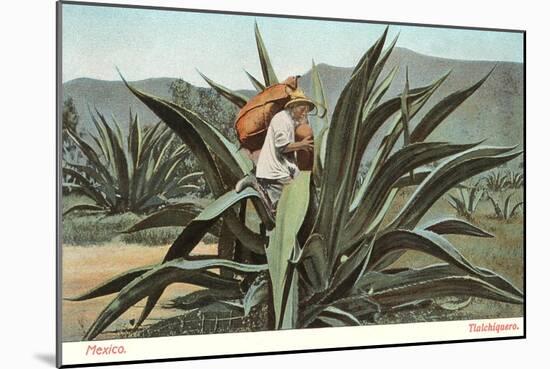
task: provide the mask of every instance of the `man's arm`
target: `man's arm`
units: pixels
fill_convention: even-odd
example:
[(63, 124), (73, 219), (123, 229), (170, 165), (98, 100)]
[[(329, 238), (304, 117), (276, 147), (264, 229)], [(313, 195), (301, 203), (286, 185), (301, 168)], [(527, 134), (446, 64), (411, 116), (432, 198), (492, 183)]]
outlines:
[(314, 142), (311, 136), (309, 136), (298, 142), (290, 143), (284, 147), (283, 151), (281, 152), (286, 153), (288, 153), (298, 151), (313, 151), (314, 147), (313, 142), (314, 144)]

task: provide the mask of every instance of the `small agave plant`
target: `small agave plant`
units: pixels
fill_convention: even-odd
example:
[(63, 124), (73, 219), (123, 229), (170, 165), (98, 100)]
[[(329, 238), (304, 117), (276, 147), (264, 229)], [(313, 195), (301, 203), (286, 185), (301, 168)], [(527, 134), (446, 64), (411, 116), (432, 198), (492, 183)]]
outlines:
[(497, 199), (494, 196), (488, 195), (488, 197), (492, 205), (494, 210), (494, 214), (497, 219), (504, 220), (508, 221), (514, 217), (523, 205), (522, 200), (514, 204), (512, 202), (512, 198), (514, 194), (512, 193), (507, 196), (503, 204)]
[[(201, 163), (205, 178), (215, 200), (190, 222), (186, 224), (161, 263), (129, 271), (71, 300), (82, 300), (117, 293), (85, 334), (84, 340), (92, 340), (132, 306), (145, 298), (146, 302), (137, 326), (141, 324), (155, 306), (168, 284), (183, 282), (205, 287), (200, 296), (211, 301), (242, 301), (244, 313), (260, 302), (267, 303), (271, 311), (270, 329), (282, 329), (323, 326), (359, 325), (373, 314), (409, 304), (449, 296), (485, 298), (515, 304), (523, 304), (523, 293), (500, 275), (470, 262), (444, 237), (450, 233), (477, 237), (492, 237), (488, 233), (463, 220), (446, 218), (420, 226), (422, 218), (438, 199), (459, 183), (521, 155), (514, 147), (499, 147), (426, 141), (432, 132), (489, 77), (491, 71), (474, 85), (445, 97), (431, 108), (414, 128), (409, 124), (446, 78), (448, 73), (427, 86), (409, 88), (408, 78), (400, 95), (381, 102), (397, 73), (396, 67), (381, 79), (381, 72), (395, 45), (396, 39), (384, 50), (387, 30), (359, 60), (337, 102), (331, 119), (317, 117), (313, 122), (315, 134), (315, 163), (312, 171), (304, 171), (283, 190), (272, 231), (268, 237), (249, 228), (245, 221), (248, 210), (245, 202), (250, 201), (267, 229), (273, 227), (256, 191), (249, 187), (238, 193), (234, 190), (235, 183), (253, 170), (252, 163), (211, 124), (193, 112), (165, 100), (140, 91), (125, 82), (130, 91), (181, 137)], [(233, 240), (254, 254), (259, 263), (239, 262), (216, 257), (190, 255), (201, 239), (219, 220), (222, 225), (220, 244)], [(421, 268), (392, 268), (392, 264), (410, 249), (438, 258), (442, 262)], [(278, 81), (256, 24), (256, 39), (265, 85), (251, 77), (258, 91)], [(374, 145), (373, 136), (384, 127), (387, 131), (374, 156), (366, 158), (371, 164), (364, 179), (358, 182), (357, 175), (368, 145)], [(389, 218), (389, 212), (398, 191), (406, 187), (412, 187), (408, 200), (394, 217)], [(239, 107), (246, 103), (246, 98), (207, 79), (212, 87)], [(317, 102), (326, 102), (320, 77), (314, 64), (312, 96)], [(267, 274), (266, 283), (253, 283), (241, 293), (242, 279)], [(231, 271), (229, 276), (213, 271), (218, 269)], [(404, 145), (397, 145), (402, 134)], [(436, 161), (441, 163), (434, 167), (428, 165)]]
[(457, 195), (448, 194), (448, 202), (456, 211), (459, 216), (463, 216), (469, 220), (472, 220), (475, 212), (480, 201), (486, 193), (486, 190), (480, 188), (479, 182), (474, 185), (470, 186), (466, 186), (456, 189)]

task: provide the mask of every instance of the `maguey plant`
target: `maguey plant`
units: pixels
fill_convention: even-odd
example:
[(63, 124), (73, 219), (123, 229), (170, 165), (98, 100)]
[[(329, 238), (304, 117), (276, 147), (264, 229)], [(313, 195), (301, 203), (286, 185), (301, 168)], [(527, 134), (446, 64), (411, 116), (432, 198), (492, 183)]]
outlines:
[[(150, 314), (168, 284), (183, 282), (203, 287), (202, 294), (219, 301), (240, 302), (247, 313), (257, 303), (267, 303), (273, 315), (268, 328), (281, 329), (324, 326), (359, 325), (374, 314), (421, 301), (450, 296), (477, 297), (517, 304), (523, 304), (523, 293), (503, 277), (489, 270), (471, 263), (444, 237), (450, 233), (477, 237), (492, 237), (489, 233), (461, 219), (445, 218), (422, 225), (423, 217), (439, 198), (461, 182), (515, 158), (522, 154), (513, 147), (483, 146), (481, 142), (463, 144), (426, 141), (433, 131), (490, 77), (492, 70), (476, 83), (441, 99), (412, 127), (410, 122), (447, 78), (448, 73), (427, 86), (409, 88), (408, 75), (402, 93), (397, 96), (382, 100), (397, 74), (396, 67), (381, 77), (383, 69), (396, 43), (397, 38), (384, 50), (388, 29), (359, 60), (338, 99), (330, 120), (328, 116), (311, 118), (315, 136), (315, 163), (312, 171), (304, 171), (290, 184), (284, 188), (273, 224), (255, 189), (248, 187), (238, 193), (234, 189), (235, 183), (253, 170), (252, 162), (210, 124), (192, 111), (138, 90), (126, 82), (128, 88), (186, 143), (201, 164), (206, 182), (216, 199), (184, 227), (161, 263), (129, 271), (72, 300), (82, 300), (117, 293), (85, 334), (84, 340), (92, 340), (132, 306), (143, 299), (147, 299), (137, 326)], [(234, 240), (265, 262), (250, 263), (205, 256), (190, 255), (201, 239), (220, 220), (226, 237)], [(256, 24), (256, 39), (264, 83), (251, 76), (254, 86), (260, 90), (278, 81)], [(418, 269), (392, 266), (405, 252), (413, 250), (438, 258), (441, 262)], [(250, 200), (269, 235), (251, 230), (246, 223), (246, 202)], [(326, 96), (317, 67), (313, 65), (311, 94), (316, 102), (326, 102)], [(208, 79), (212, 87), (239, 107), (246, 103), (246, 98)], [(388, 215), (398, 191), (406, 187), (412, 188), (405, 203), (393, 217)], [(239, 291), (245, 276), (266, 275), (265, 282), (252, 283), (248, 289)], [(365, 178), (358, 182), (357, 177), (362, 162), (371, 162)], [(388, 131), (379, 143), (373, 139), (382, 128)], [(231, 270), (231, 276), (222, 276), (216, 269)], [(376, 145), (375, 155), (368, 155), (368, 145)], [(435, 167), (427, 165), (436, 161), (440, 163)]]
[[(62, 170), (64, 175), (73, 178), (71, 182), (62, 184), (88, 198), (92, 203), (74, 205), (65, 211), (64, 215), (77, 211), (92, 211), (112, 214), (130, 211), (138, 213), (150, 212), (169, 205), (171, 200), (184, 197), (199, 189), (196, 183), (201, 176), (200, 172), (182, 174), (184, 163), (190, 151), (186, 146), (177, 143), (177, 138), (173, 131), (160, 122), (148, 127), (143, 127), (137, 115), (130, 113), (127, 138), (123, 136), (120, 126), (114, 118), (112, 126), (107, 121), (103, 114), (96, 109), (95, 114), (90, 112), (97, 134), (90, 134), (90, 142), (73, 131), (67, 131), (67, 134), (86, 159), (86, 164), (64, 161)], [(192, 200), (185, 205), (173, 205), (177, 207), (184, 206), (196, 216), (197, 208)]]

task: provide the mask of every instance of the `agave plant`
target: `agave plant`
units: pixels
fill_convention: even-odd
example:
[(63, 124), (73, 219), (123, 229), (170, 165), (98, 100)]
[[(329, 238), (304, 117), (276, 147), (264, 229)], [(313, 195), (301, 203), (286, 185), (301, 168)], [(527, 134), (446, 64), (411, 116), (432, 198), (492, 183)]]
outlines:
[(497, 219), (505, 220), (509, 220), (514, 217), (519, 209), (523, 204), (522, 201), (512, 204), (511, 200), (514, 194), (513, 193), (508, 195), (504, 201), (503, 206), (501, 206), (501, 203), (491, 195), (487, 195), (492, 205), (494, 210), (494, 214)]
[(488, 190), (492, 192), (501, 192), (509, 188), (510, 184), (508, 174), (501, 170), (491, 172), (486, 176), (484, 178), (485, 185)]
[(448, 195), (449, 199), (447, 200), (451, 206), (455, 209), (458, 215), (466, 218), (470, 220), (472, 219), (479, 203), (482, 198), (484, 194), (484, 190), (479, 187), (479, 183), (472, 186), (467, 186), (456, 189), (457, 195), (455, 196), (450, 194)]
[(123, 139), (122, 129), (113, 117), (114, 128), (109, 125), (103, 115), (96, 108), (96, 115), (90, 112), (97, 131), (97, 135), (90, 134), (93, 143), (88, 142), (73, 131), (66, 132), (86, 159), (86, 164), (64, 161), (62, 170), (64, 175), (72, 178), (73, 182), (63, 184), (78, 191), (93, 201), (93, 204), (78, 204), (66, 210), (64, 215), (74, 211), (94, 211), (112, 213), (120, 213), (130, 211), (141, 213), (156, 209), (167, 204), (169, 200), (187, 195), (200, 188), (194, 182), (201, 176), (200, 172), (190, 173), (182, 175), (183, 163), (190, 153), (188, 148), (176, 142), (177, 137), (170, 129), (160, 122), (153, 126), (143, 128), (137, 116), (130, 112), (129, 133), (127, 139)]
[(508, 173), (507, 182), (509, 188), (514, 189), (518, 189), (524, 186), (524, 177), (523, 173), (519, 172), (515, 172), (510, 169)]
[[(316, 132), (314, 171), (304, 171), (290, 184), (284, 188), (273, 225), (254, 189), (248, 188), (237, 194), (234, 189), (235, 182), (252, 170), (252, 163), (246, 158), (208, 122), (189, 110), (138, 90), (125, 81), (131, 92), (154, 112), (187, 143), (202, 165), (205, 178), (216, 199), (185, 227), (160, 264), (133, 269), (71, 300), (82, 300), (117, 293), (88, 330), (84, 339), (93, 339), (132, 306), (146, 297), (147, 301), (137, 324), (141, 324), (155, 306), (167, 286), (181, 281), (206, 288), (192, 301), (240, 301), (244, 313), (260, 302), (268, 303), (273, 317), (269, 327), (276, 329), (324, 326), (358, 325), (375, 313), (445, 296), (478, 297), (518, 304), (523, 303), (523, 293), (500, 275), (471, 263), (443, 236), (450, 234), (491, 237), (488, 233), (463, 220), (445, 218), (420, 226), (422, 218), (438, 199), (459, 183), (519, 156), (514, 147), (498, 147), (425, 141), (432, 132), (489, 77), (491, 71), (475, 84), (445, 97), (428, 111), (414, 128), (409, 124), (446, 78), (448, 74), (426, 86), (410, 89), (407, 82), (401, 95), (381, 101), (397, 73), (396, 67), (380, 79), (385, 64), (397, 40), (384, 50), (387, 30), (360, 59), (338, 100), (330, 122), (326, 116), (312, 121)], [(202, 237), (220, 218), (225, 232), (220, 241), (234, 240), (266, 262), (244, 263), (219, 258), (189, 255)], [(390, 267), (409, 249), (434, 256), (443, 262), (419, 269)], [(256, 40), (265, 84), (252, 77), (258, 90), (277, 82), (277, 78), (256, 24)], [(378, 147), (364, 180), (359, 182), (357, 177), (367, 146), (375, 143), (373, 138), (382, 127), (388, 130)], [(248, 199), (252, 202), (266, 228), (271, 230), (269, 237), (251, 230), (245, 222)], [(408, 200), (395, 216), (386, 219), (399, 189), (412, 186)], [(207, 79), (213, 88), (238, 106), (246, 104), (246, 98)], [(312, 96), (317, 101), (326, 100), (320, 77), (314, 65)], [(268, 274), (264, 281), (258, 279), (241, 293), (242, 277), (250, 279)], [(218, 268), (230, 271), (240, 277), (225, 277), (212, 271)], [(402, 148), (397, 145), (401, 133), (405, 134)], [(440, 160), (436, 168), (426, 165)]]

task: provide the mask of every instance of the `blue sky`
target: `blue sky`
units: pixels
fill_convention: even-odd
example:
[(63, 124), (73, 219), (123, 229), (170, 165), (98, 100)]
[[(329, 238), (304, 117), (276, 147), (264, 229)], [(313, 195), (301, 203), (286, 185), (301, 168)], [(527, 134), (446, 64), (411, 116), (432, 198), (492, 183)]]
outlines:
[[(196, 69), (218, 82), (234, 89), (250, 88), (250, 84), (243, 70), (245, 69), (260, 79), (261, 75), (254, 37), (254, 21), (257, 21), (276, 72), (280, 76), (305, 73), (311, 66), (311, 61), (345, 67), (354, 65), (362, 54), (383, 32), (385, 25), (378, 24), (247, 16), (75, 5), (63, 4), (63, 82), (76, 78), (85, 77), (118, 81), (117, 66), (129, 81), (157, 77), (178, 77), (200, 86), (206, 86)], [(456, 29), (395, 25), (389, 28), (389, 40), (399, 34), (397, 47), (405, 47), (423, 54), (455, 59), (492, 60), (523, 62), (523, 37), (522, 33), (479, 31)]]

